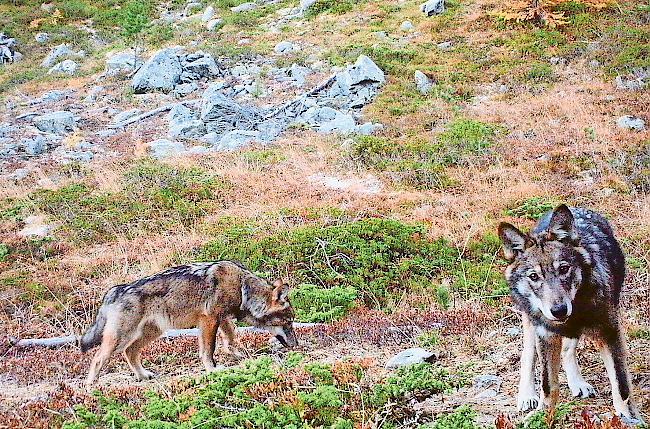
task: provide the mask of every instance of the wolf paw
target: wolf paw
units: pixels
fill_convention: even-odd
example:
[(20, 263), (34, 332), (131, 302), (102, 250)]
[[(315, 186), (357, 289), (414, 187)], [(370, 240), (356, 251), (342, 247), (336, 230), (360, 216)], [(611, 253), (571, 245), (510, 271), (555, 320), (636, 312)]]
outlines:
[(583, 380), (575, 383), (570, 384), (569, 387), (573, 396), (579, 398), (596, 398), (596, 391), (594, 387), (588, 383)]
[(533, 394), (531, 395), (519, 395), (517, 400), (518, 406), (519, 411), (524, 412), (537, 409), (541, 403), (538, 397)]

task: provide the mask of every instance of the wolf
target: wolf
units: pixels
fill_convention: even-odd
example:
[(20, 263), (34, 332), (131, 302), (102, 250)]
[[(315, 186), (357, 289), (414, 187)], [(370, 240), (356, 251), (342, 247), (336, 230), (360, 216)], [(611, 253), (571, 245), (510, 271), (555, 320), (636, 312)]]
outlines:
[[(504, 254), (509, 263), (505, 271), (514, 303), (522, 311), (523, 327), (523, 347), (518, 398), (518, 406), (521, 411), (537, 408), (553, 408), (559, 396), (558, 373), (561, 364), (566, 374), (569, 388), (574, 396), (583, 398), (595, 397), (596, 391), (582, 376), (577, 361), (576, 349), (579, 339), (584, 335), (596, 339), (611, 384), (614, 408), (619, 415), (642, 421), (631, 395), (630, 377), (627, 369), (625, 337), (621, 329), (619, 302), (625, 275), (625, 262), (624, 255), (609, 223), (601, 214), (582, 208), (571, 208), (561, 205), (543, 216), (529, 234), (525, 234), (511, 224), (502, 222), (497, 229), (502, 242)], [(537, 395), (535, 387), (535, 363), (537, 357), (541, 367), (541, 401)]]
[(131, 283), (117, 285), (108, 290), (98, 311), (94, 322), (79, 340), (81, 351), (85, 352), (95, 346), (100, 346), (92, 360), (86, 380), (86, 385), (92, 385), (101, 370), (113, 353), (122, 351), (129, 366), (138, 380), (150, 379), (155, 375), (141, 365), (141, 350), (170, 328), (199, 328), (199, 354), (206, 371), (215, 371), (214, 353), (217, 334), (222, 338), (226, 352), (232, 353), (235, 345), (233, 319), (264, 329), (273, 334), (284, 347), (292, 347), (298, 344), (293, 327), (294, 312), (288, 297), (289, 286), (280, 279), (271, 284), (247, 270), (243, 265), (229, 261), (216, 261), (177, 266)]

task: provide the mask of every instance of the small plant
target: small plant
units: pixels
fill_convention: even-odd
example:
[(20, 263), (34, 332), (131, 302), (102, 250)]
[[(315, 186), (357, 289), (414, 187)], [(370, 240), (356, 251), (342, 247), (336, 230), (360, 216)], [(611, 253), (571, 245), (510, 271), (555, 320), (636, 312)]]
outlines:
[(10, 253), (9, 247), (6, 244), (0, 243), (0, 262), (5, 262)]
[(537, 220), (543, 216), (546, 213), (556, 207), (559, 203), (557, 200), (545, 198), (546, 197), (532, 197), (525, 200), (517, 202), (510, 208), (505, 211), (506, 215), (516, 217), (533, 220)]
[(143, 42), (142, 34), (144, 29), (149, 25), (152, 7), (148, 0), (130, 0), (122, 10), (121, 24), (122, 30), (122, 35), (131, 43), (135, 53), (136, 60), (133, 65), (137, 64), (137, 57), (142, 46)]
[(318, 15), (326, 13), (339, 15), (344, 14), (352, 10), (360, 1), (348, 0), (318, 0), (309, 7), (305, 15), (308, 18), (313, 18)]
[(477, 425), (475, 421), (476, 419), (476, 413), (469, 405), (464, 405), (459, 407), (451, 413), (444, 414), (437, 417), (433, 423), (420, 426), (420, 429), (481, 429), (481, 426)]
[(334, 287), (327, 289), (321, 288), (312, 284), (302, 284), (292, 290), (290, 295), (291, 301), (296, 308), (296, 319), (302, 322), (330, 322), (338, 319), (344, 316), (353, 307), (358, 294), (355, 289), (351, 287)]
[(423, 347), (428, 348), (432, 348), (436, 346), (440, 343), (440, 334), (438, 330), (431, 330), (420, 335), (417, 339), (418, 343)]

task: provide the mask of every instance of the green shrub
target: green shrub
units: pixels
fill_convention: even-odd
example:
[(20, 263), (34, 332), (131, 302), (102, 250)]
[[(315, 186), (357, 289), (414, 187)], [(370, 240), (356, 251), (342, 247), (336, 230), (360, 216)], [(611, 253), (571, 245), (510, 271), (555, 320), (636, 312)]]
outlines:
[(476, 417), (476, 413), (469, 405), (464, 405), (459, 407), (451, 413), (444, 414), (437, 417), (433, 423), (420, 426), (420, 429), (481, 429), (481, 427), (475, 423)]
[(5, 262), (10, 253), (10, 249), (9, 248), (6, 244), (0, 243), (0, 262)]
[(360, 2), (353, 0), (317, 0), (314, 4), (309, 7), (304, 16), (309, 19), (324, 13), (335, 14), (339, 15), (344, 14), (354, 9), (354, 7)]
[(341, 318), (352, 308), (357, 297), (357, 291), (351, 287), (334, 287), (326, 289), (310, 284), (302, 284), (292, 290), (290, 294), (291, 302), (296, 308), (296, 320), (303, 322), (330, 322)]
[(509, 216), (533, 220), (539, 220), (544, 214), (553, 209), (559, 204), (557, 200), (543, 197), (532, 197), (525, 200), (515, 203), (512, 207), (507, 209), (505, 213)]

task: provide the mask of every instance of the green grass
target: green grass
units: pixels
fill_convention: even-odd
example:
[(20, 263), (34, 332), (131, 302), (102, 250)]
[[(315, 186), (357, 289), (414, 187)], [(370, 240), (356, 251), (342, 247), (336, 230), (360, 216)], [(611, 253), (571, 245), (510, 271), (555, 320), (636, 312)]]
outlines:
[(476, 412), (472, 410), (469, 405), (464, 405), (459, 407), (451, 413), (447, 413), (437, 417), (433, 423), (420, 426), (420, 429), (480, 429), (481, 427), (475, 423), (476, 417)]
[(348, 311), (354, 307), (357, 296), (357, 291), (352, 287), (340, 287), (324, 288), (311, 284), (302, 284), (291, 290), (290, 297), (292, 303), (296, 310), (296, 320), (303, 322), (329, 322), (339, 319), (345, 315)]
[(305, 15), (306, 18), (311, 19), (321, 14), (331, 14), (340, 15), (351, 11), (361, 2), (352, 0), (317, 0), (307, 11)]
[(544, 214), (553, 209), (560, 204), (559, 200), (551, 198), (551, 199), (544, 197), (533, 197), (517, 202), (506, 210), (505, 214), (509, 216), (522, 218), (532, 220), (537, 220), (543, 216)]

